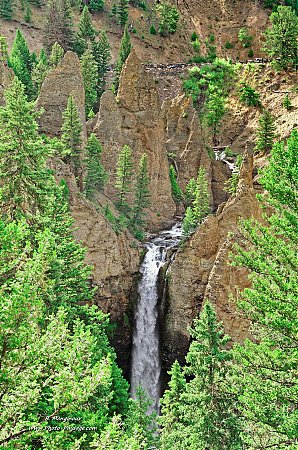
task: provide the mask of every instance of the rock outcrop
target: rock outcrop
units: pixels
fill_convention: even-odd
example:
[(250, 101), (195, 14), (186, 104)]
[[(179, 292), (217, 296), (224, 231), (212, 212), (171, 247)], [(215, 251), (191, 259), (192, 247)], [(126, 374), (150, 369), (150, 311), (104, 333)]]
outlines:
[(121, 367), (127, 370), (131, 342), (133, 318), (133, 294), (136, 277), (138, 273), (140, 257), (140, 252), (138, 244), (127, 232), (116, 234), (100, 210), (109, 200), (103, 196), (97, 199), (98, 208), (97, 209), (80, 194), (75, 179), (68, 166), (58, 159), (54, 159), (50, 164), (56, 175), (58, 181), (64, 178), (69, 186), (71, 213), (74, 218), (75, 236), (87, 249), (86, 262), (93, 266), (93, 277), (92, 282), (97, 288), (95, 299), (96, 304), (105, 312), (110, 313), (111, 321), (117, 325), (113, 337), (112, 342), (117, 351), (118, 361)]
[(133, 149), (134, 172), (136, 172), (138, 163), (143, 152), (148, 155), (148, 169), (150, 181), (151, 206), (149, 212), (150, 229), (157, 229), (169, 225), (175, 213), (175, 205), (172, 199), (167, 155), (165, 145), (166, 138), (164, 120), (162, 113), (160, 99), (154, 82), (151, 76), (145, 72), (140, 61), (133, 50), (125, 63), (120, 80), (120, 84), (117, 99), (111, 92), (107, 92), (102, 95), (98, 121), (94, 130), (100, 140), (104, 145), (104, 150), (102, 156), (102, 162), (110, 174), (110, 180), (107, 189), (107, 194), (113, 196), (114, 192), (115, 172), (118, 154), (119, 150), (126, 144)]
[[(239, 232), (237, 226), (239, 219), (253, 216), (260, 218), (261, 212), (255, 196), (252, 177), (253, 168), (252, 163), (252, 155), (247, 156), (242, 168), (237, 194), (226, 203), (215, 216), (209, 216), (199, 228), (178, 252), (168, 272), (167, 298), (163, 331), (163, 360), (167, 369), (176, 357), (182, 361), (187, 351), (189, 340), (188, 328), (199, 312), (204, 300), (210, 299), (215, 306), (219, 320), (223, 321), (225, 330), (235, 340), (241, 340), (248, 334), (248, 323), (242, 318), (238, 316), (233, 302), (229, 300), (229, 294), (235, 294), (237, 286), (243, 288), (248, 286), (247, 272), (243, 269), (231, 267), (229, 263), (229, 254)], [(229, 233), (234, 233), (233, 239)]]
[(42, 85), (40, 94), (37, 101), (37, 108), (45, 110), (39, 120), (40, 131), (51, 137), (55, 136), (59, 136), (62, 124), (62, 115), (66, 108), (69, 95), (74, 97), (81, 121), (82, 125), (82, 137), (83, 143), (85, 143), (87, 134), (86, 129), (85, 104), (85, 95), (83, 79), (81, 71), (79, 58), (74, 52), (67, 52), (62, 60), (57, 67), (50, 71), (47, 76)]

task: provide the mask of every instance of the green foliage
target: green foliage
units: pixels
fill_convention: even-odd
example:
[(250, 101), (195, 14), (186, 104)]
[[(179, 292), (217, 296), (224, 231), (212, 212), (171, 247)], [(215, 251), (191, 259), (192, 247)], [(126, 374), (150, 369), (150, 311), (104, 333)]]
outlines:
[(65, 51), (72, 50), (74, 42), (73, 19), (72, 12), (69, 0), (49, 0), (48, 2), (46, 15), (45, 22), (43, 29), (43, 42), (46, 49), (49, 54), (53, 46), (57, 41)]
[(150, 203), (149, 179), (148, 172), (148, 157), (145, 153), (141, 156), (140, 160), (135, 189), (135, 196), (134, 203), (132, 211), (132, 218), (130, 224), (130, 226), (135, 234), (137, 232), (140, 237), (140, 232), (142, 233), (145, 224), (144, 217), (145, 213), (144, 209), (149, 207)]
[(24, 20), (28, 23), (30, 23), (31, 22), (32, 12), (30, 5), (31, 4), (27, 4), (26, 7), (24, 16)]
[(205, 39), (205, 44), (207, 52), (207, 54), (206, 59), (205, 57), (206, 62), (211, 62), (215, 61), (216, 57), (217, 57), (216, 52), (216, 45), (214, 45), (215, 41), (215, 37), (214, 34), (210, 34), (206, 40)]
[(269, 205), (269, 213), (266, 217), (266, 224), (250, 220), (243, 223), (241, 229), (243, 236), (241, 247), (237, 247), (234, 263), (250, 270), (251, 287), (246, 289), (239, 295), (238, 302), (245, 315), (252, 321), (253, 341), (246, 341), (243, 346), (235, 345), (234, 356), (236, 360), (233, 390), (238, 395), (241, 411), (247, 428), (246, 439), (248, 448), (263, 448), (296, 449), (298, 432), (297, 426), (298, 420), (296, 404), (297, 400), (297, 351), (296, 344), (298, 328), (297, 314), (298, 296), (297, 270), (298, 266), (297, 253), (298, 219), (297, 196), (298, 164), (297, 154), (298, 146), (298, 133), (295, 129), (286, 144), (282, 142), (274, 145), (268, 165), (262, 171), (260, 181), (266, 193), (260, 197), (264, 206)]
[(25, 91), (29, 98), (32, 98), (34, 89), (33, 90), (32, 78), (31, 80), (32, 62), (30, 52), (26, 41), (23, 35), (20, 30), (17, 30), (11, 53), (9, 59), (9, 64), (12, 68), (15, 74), (24, 85), (25, 87)]
[(198, 36), (196, 32), (193, 32), (191, 36), (191, 42), (193, 42), (197, 40), (198, 38)]
[(49, 59), (50, 66), (53, 68), (57, 66), (62, 59), (64, 55), (64, 50), (58, 42), (55, 42), (52, 47), (51, 52)]
[(212, 134), (213, 141), (215, 141), (217, 135), (220, 129), (222, 119), (225, 113), (225, 102), (226, 104), (225, 98), (218, 93), (210, 94), (210, 95), (205, 107), (206, 109), (204, 115), (204, 121), (210, 129)]
[(13, 0), (0, 0), (0, 18), (4, 19), (5, 20), (11, 20), (13, 16), (13, 9), (14, 3), (13, 5)]
[(91, 200), (94, 198), (96, 191), (102, 191), (106, 182), (108, 177), (107, 173), (104, 168), (100, 161), (102, 152), (102, 147), (95, 134), (91, 133), (87, 143), (86, 150), (86, 168), (85, 189), (86, 197)]
[(193, 49), (196, 53), (200, 53), (201, 45), (201, 43), (199, 39), (198, 38), (196, 39), (193, 41), (192, 40), (192, 45)]
[(150, 27), (150, 34), (154, 35), (158, 34), (157, 33), (155, 26), (152, 24)]
[[(222, 324), (217, 323), (215, 312), (210, 303), (206, 302), (201, 310), (200, 317), (194, 321), (194, 326), (190, 331), (192, 339), (186, 359), (186, 366), (182, 372), (177, 362), (175, 362), (170, 373), (171, 380), (162, 400), (162, 414), (160, 420), (162, 426), (161, 435), (161, 450), (175, 450), (188, 449), (192, 450), (219, 449), (242, 449), (240, 436), (241, 426), (235, 408), (235, 396), (227, 393), (224, 388), (232, 353), (225, 348), (230, 338), (224, 335)], [(188, 382), (184, 377), (188, 376)]]
[(191, 178), (187, 184), (186, 186), (185, 193), (185, 197), (186, 205), (190, 207), (193, 202), (195, 197), (196, 187), (196, 180), (193, 178)]
[(75, 47), (76, 52), (81, 55), (94, 43), (96, 35), (96, 31), (92, 23), (92, 17), (86, 4), (82, 12), (80, 19), (79, 25), (79, 29), (76, 36)]
[(234, 48), (234, 43), (233, 45), (230, 41), (226, 41), (225, 45), (224, 46), (227, 50), (230, 49)]
[(238, 92), (239, 98), (240, 101), (248, 106), (261, 106), (260, 98), (260, 94), (252, 87), (249, 85), (245, 83), (241, 83), (241, 86)]
[(94, 57), (91, 49), (87, 49), (83, 54), (80, 60), (81, 69), (84, 83), (85, 95), (85, 105), (86, 117), (88, 117), (90, 112), (94, 110), (97, 100), (97, 90), (98, 72), (98, 68)]
[(282, 104), (284, 108), (288, 111), (291, 110), (292, 106), (292, 104), (289, 98), (289, 96), (287, 93), (285, 97), (284, 96), (283, 104)]
[(298, 62), (298, 18), (297, 16), (291, 7), (283, 6), (278, 6), (277, 10), (271, 14), (270, 19), (271, 23), (271, 27), (266, 30), (266, 41), (264, 49), (271, 58), (275, 59), (275, 64), (280, 68), (285, 69), (292, 66), (297, 68)]
[(181, 189), (178, 183), (177, 178), (177, 174), (174, 166), (171, 163), (169, 170), (169, 174), (171, 185), (172, 196), (175, 202), (179, 203), (183, 198), (183, 194)]
[(239, 180), (241, 166), (243, 161), (243, 156), (238, 154), (232, 172), (231, 176), (225, 183), (225, 191), (232, 195), (236, 194), (238, 184)]
[(82, 144), (81, 134), (82, 130), (82, 126), (77, 107), (73, 96), (69, 96), (68, 100), (67, 107), (63, 114), (63, 122), (61, 130), (61, 140), (67, 149), (69, 156), (66, 158), (67, 162), (71, 164), (74, 173), (78, 178), (81, 166), (80, 160), (80, 156)]
[(105, 2), (103, 1), (105, 0), (89, 0), (88, 6), (89, 6), (90, 11), (94, 12), (98, 12), (103, 10)]
[(248, 48), (252, 46), (253, 38), (248, 32), (249, 31), (245, 28), (241, 28), (239, 31), (238, 36), (239, 41), (241, 42), (244, 48)]
[(125, 215), (121, 214), (117, 217), (112, 211), (108, 204), (104, 208), (103, 212), (106, 218), (109, 222), (111, 226), (116, 233), (117, 234), (121, 233), (127, 226), (127, 219)]
[(189, 199), (192, 197), (193, 198), (191, 206), (187, 207), (185, 217), (183, 221), (183, 234), (188, 237), (202, 222), (203, 220), (208, 214), (210, 208), (209, 205), (209, 200), (208, 183), (206, 175), (204, 168), (200, 167), (197, 178), (195, 188), (192, 179), (187, 187)]
[(159, 14), (159, 25), (158, 30), (161, 36), (166, 36), (169, 34), (173, 34), (177, 30), (177, 26), (180, 17), (178, 9), (170, 4), (166, 2), (161, 2), (156, 7)]
[(48, 149), (44, 146), (42, 141), (37, 132), (38, 126), (36, 122), (38, 115), (35, 111), (33, 103), (28, 103), (25, 93), (25, 89), (19, 79), (15, 78), (12, 83), (10, 89), (5, 93), (6, 103), (6, 107), (0, 107), (0, 201), (2, 217), (4, 217), (8, 220), (19, 220), (22, 216), (26, 214), (29, 221), (33, 219), (33, 215), (44, 211), (49, 200), (50, 193), (45, 182), (48, 172), (45, 165), (45, 162), (48, 156)]
[(34, 67), (32, 71), (32, 82), (34, 87), (35, 97), (39, 94), (42, 84), (49, 70), (49, 61), (46, 54), (43, 48), (40, 52), (38, 60)]
[(115, 186), (117, 190), (117, 198), (116, 205), (118, 210), (126, 215), (130, 212), (130, 207), (128, 203), (128, 195), (131, 191), (132, 173), (133, 166), (132, 161), (132, 149), (128, 145), (124, 145), (124, 147), (120, 151), (118, 157), (116, 173), (116, 181)]
[(127, 0), (118, 0), (117, 9), (117, 15), (119, 23), (124, 28), (127, 23), (128, 19), (129, 1)]
[(123, 66), (131, 51), (132, 46), (131, 45), (130, 34), (129, 34), (127, 26), (125, 26), (122, 38), (121, 40), (120, 47), (116, 64), (116, 74), (114, 82), (114, 88), (116, 93), (118, 90), (120, 77), (122, 69)]
[(98, 41), (93, 43), (92, 50), (93, 50), (93, 54), (97, 64), (98, 73), (97, 78), (97, 92), (98, 98), (100, 98), (105, 89), (106, 85), (106, 76), (111, 59), (111, 49), (109, 41), (106, 32), (102, 31), (99, 36)]
[(0, 35), (0, 62), (3, 63), (7, 64), (8, 60), (8, 48), (7, 41), (5, 37)]
[(275, 134), (275, 130), (276, 128), (274, 124), (274, 120), (273, 116), (269, 113), (266, 109), (259, 119), (259, 126), (257, 132), (257, 141), (255, 149), (259, 152), (269, 154), (272, 149), (274, 144)]

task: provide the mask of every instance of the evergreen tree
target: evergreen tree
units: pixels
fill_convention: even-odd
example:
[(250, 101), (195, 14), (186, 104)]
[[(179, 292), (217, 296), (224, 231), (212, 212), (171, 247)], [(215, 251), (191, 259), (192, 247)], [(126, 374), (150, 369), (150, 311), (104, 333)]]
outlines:
[[(192, 194), (193, 198), (192, 205), (187, 208), (185, 217), (183, 221), (183, 234), (187, 236), (194, 231), (207, 215), (210, 209), (209, 204), (208, 182), (204, 168), (201, 167), (198, 172), (196, 183), (195, 190)], [(192, 190), (194, 187), (192, 185)]]
[(47, 8), (46, 18), (44, 27), (43, 32), (43, 41), (46, 49), (49, 54), (53, 46), (56, 42), (63, 47), (65, 51), (73, 49), (74, 42), (73, 21), (71, 8), (68, 0), (49, 0)]
[(130, 192), (131, 188), (131, 182), (133, 165), (132, 164), (132, 150), (127, 144), (120, 150), (118, 158), (116, 173), (116, 182), (115, 186), (117, 190), (117, 198), (116, 205), (119, 211), (127, 215), (130, 211), (130, 208), (128, 204), (127, 197)]
[(85, 94), (85, 103), (86, 117), (88, 117), (90, 112), (92, 113), (96, 103), (97, 99), (97, 82), (98, 70), (96, 62), (90, 49), (87, 49), (82, 56), (80, 60), (81, 69), (83, 77), (84, 82)]
[(69, 156), (67, 160), (72, 166), (72, 168), (76, 177), (80, 176), (80, 171), (81, 165), (80, 160), (80, 156), (82, 144), (81, 134), (82, 132), (82, 126), (77, 107), (73, 96), (69, 96), (68, 100), (67, 107), (63, 114), (63, 119), (61, 139), (64, 144), (69, 151)]
[(185, 191), (185, 195), (186, 205), (189, 206), (193, 203), (195, 197), (196, 187), (196, 180), (193, 178), (191, 178), (187, 184)]
[(5, 20), (11, 20), (13, 16), (13, 0), (0, 0), (0, 18), (4, 19)]
[(93, 43), (93, 47), (92, 48), (94, 57), (96, 61), (98, 70), (97, 84), (97, 88), (98, 98), (100, 98), (105, 89), (106, 83), (106, 77), (111, 59), (111, 49), (107, 35), (105, 31), (101, 31), (98, 42)]
[(129, 1), (127, 0), (118, 0), (117, 10), (117, 14), (119, 22), (119, 24), (124, 28), (128, 20), (128, 15)]
[(79, 25), (79, 29), (77, 34), (75, 46), (78, 54), (81, 55), (90, 47), (90, 45), (94, 43), (96, 35), (96, 31), (92, 23), (92, 17), (86, 4), (82, 12), (80, 19)]
[(245, 83), (241, 83), (241, 87), (239, 90), (239, 97), (240, 101), (244, 103), (248, 106), (261, 106), (260, 95), (256, 90), (249, 85)]
[(287, 111), (291, 110), (292, 106), (291, 102), (289, 98), (289, 96), (287, 93), (283, 101), (283, 106)]
[(205, 105), (206, 110), (204, 115), (204, 119), (206, 123), (210, 128), (212, 132), (212, 138), (214, 143), (218, 133), (221, 125), (221, 121), (225, 113), (225, 99), (223, 94), (220, 91), (214, 94), (211, 94), (208, 100)]
[(275, 134), (275, 130), (274, 119), (266, 109), (259, 119), (259, 126), (257, 132), (257, 139), (256, 150), (262, 153), (270, 153), (274, 143)]
[(261, 197), (264, 207), (269, 206), (269, 213), (266, 217), (267, 224), (246, 220), (241, 227), (243, 238), (241, 247), (237, 247), (234, 262), (250, 271), (251, 286), (239, 294), (238, 305), (252, 322), (251, 331), (254, 341), (247, 340), (243, 345), (236, 345), (234, 351), (236, 363), (232, 389), (238, 396), (243, 417), (247, 429), (246, 438), (248, 448), (261, 448), (296, 449), (298, 443), (297, 374), (297, 340), (298, 322), (297, 318), (298, 296), (297, 271), (298, 267), (297, 250), (298, 220), (297, 183), (298, 177), (298, 133), (295, 129), (286, 144), (280, 143), (274, 144), (268, 166), (262, 170), (260, 181), (266, 193)]
[(29, 98), (33, 96), (33, 86), (31, 76), (32, 66), (32, 62), (30, 52), (26, 41), (22, 33), (18, 30), (17, 30), (15, 39), (13, 45), (9, 60), (9, 64), (12, 68), (15, 74), (24, 85), (26, 92)]
[(178, 183), (177, 178), (177, 174), (174, 166), (171, 163), (169, 170), (169, 174), (171, 185), (172, 196), (174, 200), (174, 201), (179, 203), (183, 198), (183, 194), (181, 189)]
[(41, 86), (49, 70), (49, 61), (46, 54), (44, 50), (42, 49), (40, 53), (39, 58), (37, 63), (34, 67), (32, 71), (32, 80), (34, 88), (35, 96), (39, 94), (41, 87)]
[(85, 192), (88, 199), (92, 200), (96, 191), (102, 191), (107, 180), (107, 173), (102, 165), (100, 161), (102, 152), (102, 147), (95, 134), (93, 132), (88, 139), (86, 150), (86, 170), (87, 172), (85, 182)]
[(6, 93), (6, 106), (0, 108), (0, 177), (1, 183), (0, 196), (1, 212), (7, 220), (14, 220), (26, 215), (29, 221), (37, 214), (41, 214), (47, 206), (51, 192), (47, 184), (48, 171), (45, 164), (48, 152), (37, 132), (38, 128), (36, 121), (38, 115), (35, 111), (33, 104), (28, 102), (25, 93), (25, 89), (19, 79), (15, 78), (10, 88)]
[(104, 0), (90, 0), (89, 3), (89, 7), (92, 12), (98, 12), (103, 10), (104, 6)]
[(149, 207), (150, 202), (149, 197), (150, 197), (149, 184), (150, 180), (148, 174), (148, 156), (144, 153), (141, 157), (139, 164), (139, 168), (137, 176), (135, 192), (135, 197), (134, 204), (132, 212), (131, 228), (135, 231), (141, 232), (144, 226), (144, 221), (143, 217), (145, 208)]
[(272, 27), (266, 30), (266, 40), (265, 49), (270, 57), (275, 58), (276, 64), (283, 69), (285, 69), (291, 65), (297, 68), (298, 62), (298, 17), (292, 8), (287, 6), (278, 6), (277, 10), (270, 15), (271, 26)]
[(131, 51), (131, 42), (130, 37), (127, 26), (125, 26), (122, 38), (121, 40), (119, 52), (115, 70), (116, 74), (114, 82), (114, 87), (116, 93), (118, 90), (120, 77), (122, 69), (123, 66)]
[(53, 68), (57, 66), (62, 59), (64, 55), (64, 50), (58, 42), (55, 42), (52, 47), (51, 52), (49, 59), (50, 66)]
[(178, 11), (176, 7), (166, 2), (161, 2), (157, 7), (160, 17), (158, 30), (162, 37), (163, 36), (168, 36), (166, 35), (171, 34), (175, 33), (180, 16)]
[[(167, 407), (162, 412), (161, 423), (164, 427), (161, 432), (162, 449), (182, 450), (231, 449), (241, 449), (240, 429), (240, 422), (235, 411), (235, 396), (228, 394), (224, 388), (232, 355), (226, 348), (230, 338), (224, 335), (222, 325), (217, 322), (214, 309), (209, 302), (206, 302), (201, 310), (200, 317), (194, 321), (194, 326), (190, 331), (192, 339), (186, 359), (185, 375), (190, 377), (190, 381), (186, 382), (177, 365), (171, 371), (176, 374), (176, 381), (166, 393), (162, 403), (166, 402)], [(173, 405), (168, 405), (169, 398), (173, 398)]]

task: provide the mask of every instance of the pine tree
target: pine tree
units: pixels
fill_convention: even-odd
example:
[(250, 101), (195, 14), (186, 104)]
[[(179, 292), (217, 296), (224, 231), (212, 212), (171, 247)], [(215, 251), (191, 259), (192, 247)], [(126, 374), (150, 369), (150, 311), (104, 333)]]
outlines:
[(270, 15), (271, 26), (272, 27), (266, 30), (266, 41), (264, 50), (266, 51), (270, 57), (275, 58), (276, 64), (284, 69), (292, 65), (297, 68), (298, 62), (298, 17), (292, 8), (287, 6), (278, 6), (277, 10)]
[(77, 178), (80, 174), (81, 163), (80, 160), (80, 156), (82, 144), (81, 134), (82, 132), (82, 126), (79, 115), (77, 107), (73, 96), (69, 96), (68, 100), (67, 107), (63, 114), (63, 122), (61, 130), (61, 139), (64, 144), (69, 151), (69, 158), (66, 159), (71, 165), (75, 175)]
[(117, 10), (117, 14), (119, 22), (119, 24), (123, 27), (125, 26), (128, 20), (128, 13), (129, 1), (127, 0), (118, 0)]
[(106, 76), (111, 59), (111, 49), (109, 41), (106, 32), (102, 31), (97, 42), (94, 42), (92, 48), (94, 57), (96, 61), (98, 69), (97, 88), (98, 98), (100, 98), (105, 89), (106, 83)]
[(192, 205), (193, 202), (195, 197), (196, 187), (196, 180), (193, 178), (191, 178), (187, 184), (185, 191), (185, 195), (186, 205), (188, 206)]
[(283, 101), (283, 106), (287, 111), (291, 110), (292, 106), (292, 104), (289, 98), (289, 96), (287, 93)]
[(32, 66), (32, 62), (30, 52), (26, 41), (22, 33), (18, 30), (17, 30), (15, 39), (13, 45), (9, 60), (9, 64), (12, 68), (15, 74), (19, 79), (25, 86), (26, 93), (30, 99), (33, 94), (33, 86), (31, 76)]
[(257, 132), (257, 136), (256, 151), (267, 154), (270, 153), (274, 143), (275, 135), (275, 130), (274, 119), (272, 115), (271, 115), (266, 109), (259, 119), (259, 126)]
[(159, 12), (160, 17), (158, 30), (161, 35), (162, 36), (166, 36), (169, 34), (175, 33), (180, 16), (178, 11), (176, 7), (166, 2), (163, 2), (157, 5), (157, 9)]
[(48, 152), (37, 132), (38, 128), (36, 121), (38, 115), (35, 111), (33, 104), (28, 102), (25, 93), (25, 89), (19, 79), (15, 78), (10, 88), (6, 93), (6, 106), (0, 108), (0, 202), (2, 214), (8, 220), (14, 220), (26, 215), (29, 221), (33, 220), (33, 216), (42, 213), (47, 207), (51, 190), (47, 184), (48, 172), (45, 163)]
[[(177, 360), (173, 364), (171, 369), (168, 373), (171, 377), (168, 384), (168, 388), (165, 392), (160, 402), (161, 404), (161, 410), (160, 423), (162, 426), (162, 442), (163, 438), (167, 439), (167, 434), (171, 432), (172, 429), (179, 420), (179, 409), (181, 406), (181, 395), (185, 393), (186, 387), (186, 383), (185, 376)], [(163, 441), (162, 444), (163, 447)]]
[(0, 0), (0, 17), (5, 20), (11, 20), (13, 16), (13, 0)]
[(76, 38), (76, 44), (75, 42), (76, 52), (81, 55), (94, 43), (96, 35), (96, 31), (92, 23), (92, 17), (86, 4), (82, 12), (80, 19), (79, 25), (79, 29)]
[(55, 42), (52, 47), (51, 52), (49, 59), (50, 66), (53, 68), (57, 66), (62, 59), (64, 55), (64, 50), (58, 42)]
[(139, 168), (137, 176), (135, 192), (135, 196), (134, 205), (132, 211), (131, 228), (135, 231), (142, 232), (144, 225), (144, 221), (143, 217), (145, 208), (149, 207), (150, 203), (149, 196), (150, 198), (149, 184), (150, 180), (148, 174), (148, 156), (144, 153), (141, 157), (139, 164)]
[(128, 204), (127, 198), (131, 188), (132, 168), (133, 170), (132, 159), (132, 150), (127, 144), (120, 150), (118, 158), (116, 173), (116, 182), (115, 186), (117, 190), (117, 198), (116, 205), (119, 211), (127, 215), (130, 211), (130, 208)]
[(249, 270), (252, 286), (239, 293), (238, 304), (244, 313), (252, 322), (251, 332), (254, 339), (245, 341), (243, 345), (236, 345), (234, 351), (235, 361), (235, 376), (233, 380), (233, 391), (237, 393), (247, 432), (247, 448), (279, 448), (296, 449), (298, 441), (298, 432), (297, 387), (298, 383), (297, 368), (297, 343), (298, 322), (297, 318), (298, 292), (297, 271), (298, 267), (297, 250), (298, 222), (297, 182), (298, 178), (298, 133), (295, 129), (286, 143), (276, 143), (273, 147), (268, 166), (263, 169), (260, 180), (266, 194), (262, 195), (262, 206), (269, 209), (265, 224), (250, 220), (241, 224), (242, 246), (237, 248), (234, 259), (234, 263)]
[(190, 192), (193, 197), (193, 200), (191, 206), (187, 207), (185, 217), (183, 221), (183, 234), (187, 236), (194, 231), (207, 215), (210, 209), (209, 204), (209, 200), (208, 183), (206, 175), (204, 168), (201, 167), (198, 172), (195, 189), (193, 192), (194, 187), (193, 182), (191, 188), (192, 192)]
[(211, 95), (205, 105), (204, 119), (207, 125), (211, 129), (213, 142), (215, 142), (217, 136), (220, 129), (222, 119), (225, 113), (225, 97), (220, 91)]
[(217, 322), (214, 309), (210, 303), (206, 302), (201, 310), (199, 319), (196, 319), (190, 331), (192, 339), (186, 359), (185, 375), (191, 380), (186, 383), (176, 364), (175, 370), (176, 377), (179, 382), (172, 385), (170, 391), (166, 391), (165, 397), (162, 402), (172, 397), (174, 401), (173, 407), (169, 406), (162, 412), (161, 422), (164, 427), (161, 432), (162, 450), (179, 449), (200, 450), (211, 449), (215, 450), (230, 449), (242, 449), (240, 434), (240, 422), (236, 412), (236, 397), (226, 392), (225, 385), (229, 367), (232, 357), (231, 352), (225, 349), (230, 337), (224, 335), (222, 324)]
[(73, 21), (71, 8), (68, 0), (49, 0), (47, 8), (46, 18), (44, 27), (43, 32), (43, 38), (44, 46), (49, 54), (53, 46), (56, 42), (62, 46), (65, 51), (73, 49), (74, 42)]
[(86, 117), (88, 117), (90, 112), (92, 112), (96, 104), (97, 98), (97, 82), (98, 70), (96, 62), (90, 49), (87, 49), (82, 56), (80, 60), (81, 69), (83, 77), (85, 92), (85, 103)]
[(103, 10), (104, 6), (104, 0), (90, 0), (89, 3), (89, 7), (91, 11), (98, 12)]
[(130, 37), (127, 26), (125, 26), (123, 34), (121, 41), (118, 57), (116, 64), (116, 68), (115, 70), (116, 74), (114, 82), (114, 87), (116, 93), (118, 90), (120, 77), (122, 69), (123, 66), (131, 51), (131, 42)]
[(174, 166), (171, 163), (169, 170), (169, 174), (171, 185), (172, 196), (175, 202), (179, 203), (183, 198), (183, 194), (181, 189), (178, 183), (177, 178), (177, 174)]
[(34, 88), (35, 96), (39, 94), (41, 87), (41, 86), (49, 70), (49, 61), (46, 54), (44, 50), (42, 49), (40, 53), (39, 58), (37, 63), (34, 67), (32, 71), (32, 80)]
[(107, 173), (102, 165), (100, 161), (102, 152), (102, 147), (95, 134), (93, 132), (88, 139), (86, 150), (86, 170), (85, 189), (86, 197), (91, 200), (93, 199), (96, 191), (102, 191), (107, 180)]

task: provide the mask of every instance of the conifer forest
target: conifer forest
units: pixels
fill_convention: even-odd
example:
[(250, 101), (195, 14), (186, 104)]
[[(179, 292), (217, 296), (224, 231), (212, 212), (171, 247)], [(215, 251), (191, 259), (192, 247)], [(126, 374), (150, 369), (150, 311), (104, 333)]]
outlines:
[(298, 450), (298, 0), (0, 0), (0, 449), (15, 450)]

